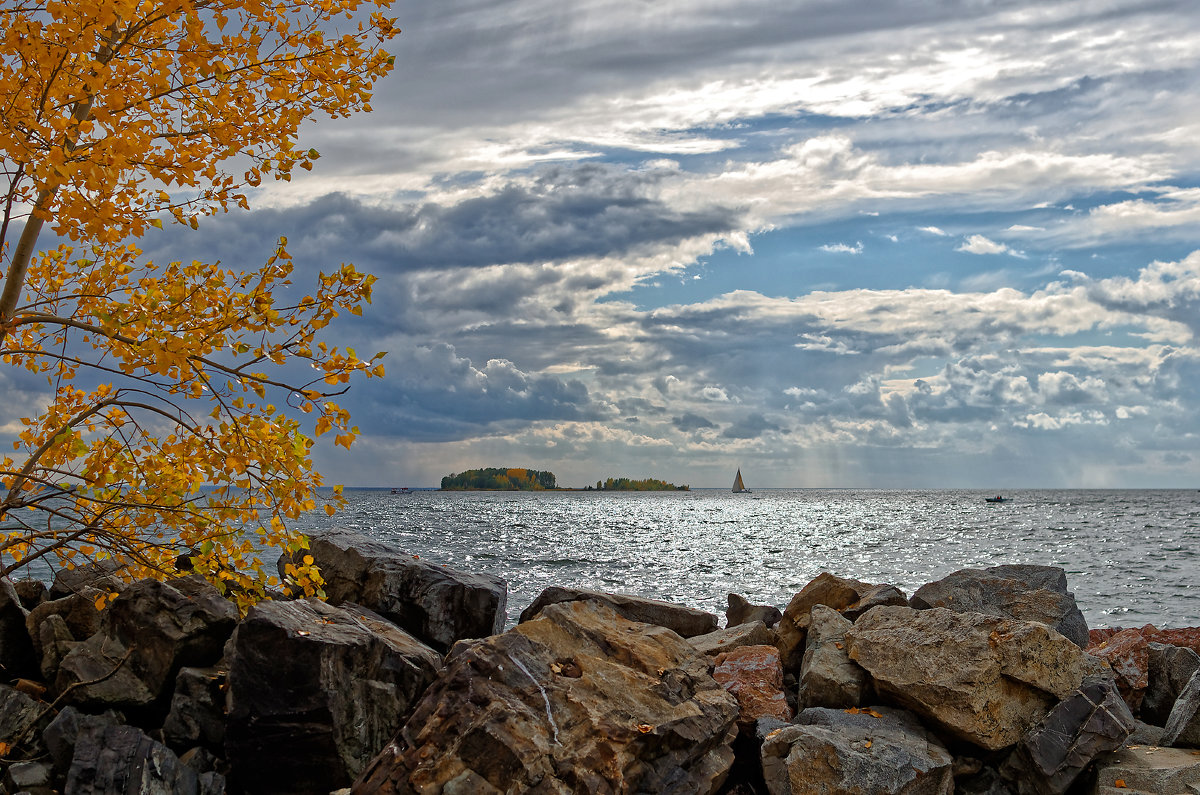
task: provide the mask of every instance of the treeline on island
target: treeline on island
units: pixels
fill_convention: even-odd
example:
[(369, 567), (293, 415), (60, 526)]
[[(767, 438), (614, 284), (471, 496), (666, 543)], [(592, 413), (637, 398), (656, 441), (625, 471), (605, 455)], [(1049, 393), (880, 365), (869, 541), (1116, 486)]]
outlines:
[[(441, 490), (510, 490), (533, 491), (558, 489), (556, 477), (552, 472), (521, 468), (478, 468), (442, 477)], [(689, 491), (689, 485), (678, 486), (655, 478), (639, 479), (609, 477), (605, 480), (598, 480), (594, 486), (588, 485), (582, 490), (627, 491)]]

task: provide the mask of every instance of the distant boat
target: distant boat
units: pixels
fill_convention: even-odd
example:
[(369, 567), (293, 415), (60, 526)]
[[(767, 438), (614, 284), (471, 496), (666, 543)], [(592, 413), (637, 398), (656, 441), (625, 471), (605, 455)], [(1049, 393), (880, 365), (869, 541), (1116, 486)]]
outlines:
[(739, 467), (734, 480), (732, 490), (733, 493), (753, 493), (745, 487)]
[(1001, 495), (997, 495), (993, 497), (985, 497), (985, 502), (992, 503), (1003, 503), (1009, 500)]

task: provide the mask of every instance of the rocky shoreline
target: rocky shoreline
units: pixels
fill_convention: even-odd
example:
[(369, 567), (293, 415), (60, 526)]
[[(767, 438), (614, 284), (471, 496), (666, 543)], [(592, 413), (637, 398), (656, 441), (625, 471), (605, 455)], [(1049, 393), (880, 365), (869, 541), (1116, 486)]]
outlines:
[[(565, 587), (547, 588), (506, 633), (506, 583), (439, 566), (353, 533), (337, 531), (313, 539), (311, 552), (327, 581), (327, 602), (283, 596), (261, 603), (239, 620), (235, 606), (197, 575), (122, 585), (100, 568), (60, 572), (54, 583), (0, 580), (0, 793), (446, 793), (666, 793), (724, 795), (799, 795), (803, 793), (968, 793), (972, 795), (1200, 793), (1200, 659), (1200, 629), (1088, 630), (1060, 568), (1012, 565), (957, 572), (906, 595), (895, 587), (821, 573), (782, 608), (753, 605), (731, 593), (724, 628), (715, 614), (665, 602)], [(121, 594), (100, 612), (94, 604), (112, 590)]]

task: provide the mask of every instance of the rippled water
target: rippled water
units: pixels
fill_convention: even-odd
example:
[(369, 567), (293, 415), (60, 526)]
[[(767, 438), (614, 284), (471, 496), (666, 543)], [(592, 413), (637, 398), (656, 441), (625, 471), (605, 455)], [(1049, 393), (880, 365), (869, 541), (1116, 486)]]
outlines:
[(1033, 490), (1006, 493), (1011, 503), (985, 504), (983, 492), (956, 490), (758, 490), (746, 496), (721, 490), (655, 493), (547, 492), (536, 493), (419, 491), (408, 494), (348, 489), (349, 506), (331, 522), (388, 542), (408, 552), (467, 571), (495, 574), (509, 582), (509, 624), (548, 585), (578, 586), (671, 600), (723, 614), (728, 592), (738, 592), (755, 602), (783, 605), (822, 570), (865, 581), (892, 583), (910, 594), (922, 584), (961, 568), (1015, 563), (1060, 565), (1090, 626), (1200, 626), (1200, 559), (1200, 492), (1171, 490)]

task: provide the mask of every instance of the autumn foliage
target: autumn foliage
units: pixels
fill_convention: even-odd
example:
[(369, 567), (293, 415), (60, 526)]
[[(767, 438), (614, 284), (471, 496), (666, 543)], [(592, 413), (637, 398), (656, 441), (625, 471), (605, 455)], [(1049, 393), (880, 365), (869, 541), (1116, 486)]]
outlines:
[[(180, 554), (221, 587), (250, 602), (271, 582), (258, 554), (264, 546), (296, 551), (305, 543), (289, 522), (317, 506), (321, 476), (312, 469), (312, 438), (330, 433), (335, 443), (349, 448), (358, 432), (336, 399), (354, 375), (380, 376), (382, 365), (322, 339), (339, 313), (360, 314), (374, 279), (343, 263), (305, 287), (294, 284), (286, 239), (262, 265), (146, 261), (136, 242), (152, 228), (175, 223), (194, 227), (215, 213), (248, 206), (247, 189), (312, 168), (319, 152), (298, 147), (299, 126), (313, 116), (339, 117), (370, 109), (371, 88), (393, 66), (383, 44), (399, 32), (383, 14), (391, 0), (92, 0), (0, 0), (0, 155), (2, 290), (0, 294), (0, 383), (34, 392), (11, 456), (0, 456), (0, 572), (8, 574), (36, 560), (69, 567), (87, 559), (114, 558), (128, 577), (175, 575)], [(320, 576), (303, 562), (288, 573), (314, 593)], [(325, 508), (332, 512), (341, 499), (339, 490)]]

